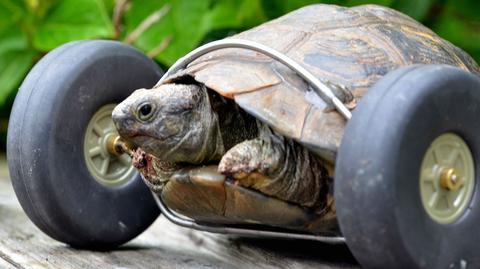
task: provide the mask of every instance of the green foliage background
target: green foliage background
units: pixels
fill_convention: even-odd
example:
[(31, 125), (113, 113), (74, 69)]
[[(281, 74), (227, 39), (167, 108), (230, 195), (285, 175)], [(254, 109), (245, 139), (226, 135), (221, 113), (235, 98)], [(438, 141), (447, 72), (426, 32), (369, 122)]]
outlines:
[(8, 115), (16, 92), (19, 85), (29, 70), (45, 53), (66, 42), (85, 39), (118, 39), (132, 44), (146, 53), (164, 66), (169, 66), (178, 58), (202, 43), (221, 38), (249, 28), (303, 6), (314, 3), (327, 3), (348, 6), (370, 3), (389, 6), (401, 11), (422, 22), (440, 35), (468, 52), (479, 61), (480, 57), (480, 1), (476, 0), (326, 0), (320, 1), (306, 0), (126, 0), (0, 0), (0, 132), (5, 133)]

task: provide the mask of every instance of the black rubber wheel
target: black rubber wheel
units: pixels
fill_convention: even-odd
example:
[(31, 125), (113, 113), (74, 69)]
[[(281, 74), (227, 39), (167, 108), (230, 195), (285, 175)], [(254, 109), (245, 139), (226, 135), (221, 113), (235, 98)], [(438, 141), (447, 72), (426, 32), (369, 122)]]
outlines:
[(20, 203), (31, 220), (44, 232), (56, 240), (81, 248), (108, 249), (127, 242), (145, 230), (157, 217), (159, 212), (151, 193), (141, 180), (138, 174), (133, 173), (130, 179), (121, 185), (113, 187), (104, 185), (95, 180), (87, 168), (84, 156), (84, 137), (87, 126), (93, 114), (103, 105), (118, 103), (127, 97), (134, 89), (153, 86), (160, 79), (161, 71), (153, 61), (132, 47), (114, 41), (82, 41), (65, 44), (49, 53), (36, 64), (24, 81), (16, 97), (9, 123), (7, 143), (7, 154), (10, 173), (14, 189)]
[[(388, 74), (372, 87), (359, 103), (348, 123), (337, 157), (335, 175), (335, 197), (340, 228), (352, 253), (365, 268), (479, 268), (478, 250), (480, 246), (480, 161), (480, 98), (480, 77), (454, 67), (441, 65), (422, 65), (403, 68)], [(442, 223), (432, 217), (422, 202), (421, 179), (421, 169), (425, 155), (434, 140), (445, 134), (453, 134), (462, 139), (473, 157), (472, 168), (475, 172), (472, 176), (472, 194), (466, 202), (467, 207), (453, 220)], [(441, 189), (446, 196), (454, 191)], [(446, 147), (444, 154), (450, 153)]]

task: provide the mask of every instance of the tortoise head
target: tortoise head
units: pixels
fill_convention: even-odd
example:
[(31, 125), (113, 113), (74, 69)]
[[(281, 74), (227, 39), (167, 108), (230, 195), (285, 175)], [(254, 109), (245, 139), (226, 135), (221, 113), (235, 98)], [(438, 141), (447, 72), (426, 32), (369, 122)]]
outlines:
[(139, 89), (117, 106), (112, 113), (113, 120), (118, 131), (121, 136), (147, 152), (165, 161), (178, 162), (199, 163), (205, 160), (212, 151), (211, 147), (215, 147), (215, 143), (209, 143), (218, 130), (217, 116), (210, 106), (207, 90), (197, 85), (166, 84), (153, 89)]

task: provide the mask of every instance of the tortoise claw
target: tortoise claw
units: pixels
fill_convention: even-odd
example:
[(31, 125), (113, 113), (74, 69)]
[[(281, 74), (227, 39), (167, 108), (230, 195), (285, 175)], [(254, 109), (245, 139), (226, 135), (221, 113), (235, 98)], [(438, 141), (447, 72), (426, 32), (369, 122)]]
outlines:
[(255, 138), (257, 139), (248, 140), (238, 144), (233, 147), (228, 151), (225, 154), (222, 158), (219, 165), (219, 172), (231, 175), (240, 172), (250, 173), (255, 171), (263, 173), (267, 172), (273, 165), (273, 159), (269, 151), (270, 147), (262, 138)]

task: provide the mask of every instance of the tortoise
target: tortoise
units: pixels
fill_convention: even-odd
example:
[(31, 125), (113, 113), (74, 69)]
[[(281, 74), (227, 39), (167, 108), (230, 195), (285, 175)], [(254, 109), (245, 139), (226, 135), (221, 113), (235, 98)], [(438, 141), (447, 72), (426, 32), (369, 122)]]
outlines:
[[(16, 97), (9, 124), (7, 145), (9, 169), (16, 194), (27, 215), (43, 231), (55, 239), (80, 248), (111, 248), (129, 241), (148, 227), (161, 211), (177, 224), (215, 232), (316, 240), (327, 242), (345, 242), (362, 265), (368, 268), (477, 268), (480, 214), (479, 184), (480, 154), (480, 90), (479, 67), (471, 57), (407, 16), (390, 9), (372, 5), (347, 8), (330, 5), (311, 5), (225, 40), (247, 40), (272, 47), (281, 55), (294, 60), (298, 65), (284, 65), (262, 54), (237, 48), (212, 51), (181, 69), (172, 68), (164, 75), (151, 59), (130, 46), (112, 41), (85, 41), (68, 43), (49, 53), (37, 63), (24, 81)], [(130, 159), (121, 151), (131, 151), (117, 136), (111, 116), (125, 140), (137, 146)], [(174, 219), (168, 208), (190, 218)], [(329, 90), (317, 96), (318, 83)], [(207, 48), (207, 43), (178, 61), (182, 62), (196, 51)], [(142, 182), (134, 167), (145, 176)], [(321, 82), (312, 83), (312, 76)]]
[[(345, 127), (345, 119), (312, 91), (299, 76), (284, 66), (258, 53), (237, 49), (226, 49), (210, 53), (191, 63), (186, 69), (171, 75), (164, 83), (153, 88), (138, 90), (115, 108), (112, 116), (120, 135), (151, 155), (148, 170), (141, 169), (151, 189), (162, 196), (167, 205), (185, 215), (204, 221), (241, 223), (247, 221), (303, 230), (316, 233), (328, 231), (337, 225), (331, 223), (335, 214), (332, 192), (333, 166)], [(402, 66), (416, 64), (449, 64), (477, 74), (480, 69), (470, 56), (409, 17), (391, 9), (372, 5), (347, 8), (329, 5), (311, 5), (303, 8), (235, 36), (233, 38), (251, 40), (268, 45), (294, 59), (332, 88), (335, 94), (347, 107), (354, 109), (356, 104), (374, 83), (385, 74)], [(287, 209), (257, 210), (266, 200), (258, 194), (277, 199), (278, 206), (295, 210), (290, 216)], [(206, 164), (217, 164), (219, 168), (193, 169), (195, 177), (184, 169)], [(222, 179), (211, 188), (211, 177)], [(226, 177), (208, 176), (215, 170)], [(279, 217), (264, 213), (278, 211)], [(137, 158), (146, 158), (143, 151)], [(198, 174), (205, 172), (203, 180)], [(143, 167), (137, 160), (136, 167)]]
[[(235, 48), (211, 52), (189, 64), (186, 68), (169, 75), (163, 82), (151, 89), (139, 89), (115, 108), (112, 116), (120, 135), (140, 148), (134, 156), (134, 163), (144, 176), (145, 182), (171, 209), (201, 222), (242, 224), (255, 223), (321, 234), (339, 233), (333, 191), (337, 156), (345, 130), (346, 120), (327, 102), (314, 93), (307, 83), (292, 70), (259, 53)], [(271, 47), (299, 63), (329, 87), (345, 106), (355, 112), (357, 105), (382, 77), (392, 85), (417, 64), (439, 66), (450, 72), (446, 65), (455, 67), (465, 73), (479, 75), (480, 68), (469, 55), (407, 16), (388, 8), (371, 5), (348, 8), (320, 4), (305, 7), (232, 37), (236, 39), (251, 40)], [(362, 214), (348, 209), (340, 209), (341, 215)], [(356, 247), (363, 249), (362, 243), (370, 242), (352, 239)], [(343, 185), (352, 186), (350, 173)], [(358, 171), (363, 171), (365, 162), (357, 165)], [(341, 206), (353, 208), (358, 201)], [(356, 185), (349, 188), (350, 194), (356, 192)], [(361, 262), (370, 255), (359, 255)], [(346, 227), (343, 232), (354, 238)], [(396, 264), (392, 261), (378, 264)], [(385, 91), (386, 87), (372, 92)], [(347, 161), (342, 170), (350, 165)]]

